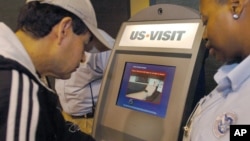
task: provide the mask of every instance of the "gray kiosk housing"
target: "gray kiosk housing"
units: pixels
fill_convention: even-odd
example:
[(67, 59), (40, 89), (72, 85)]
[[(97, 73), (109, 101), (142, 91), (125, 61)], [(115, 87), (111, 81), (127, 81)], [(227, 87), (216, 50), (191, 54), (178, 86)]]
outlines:
[[(204, 29), (199, 13), (193, 9), (177, 5), (167, 4), (158, 4), (145, 9), (134, 16), (128, 21), (123, 23), (118, 34), (107, 68), (105, 72), (100, 91), (94, 120), (93, 135), (97, 141), (172, 141), (181, 140), (183, 132), (183, 127), (191, 111), (199, 74), (203, 62), (205, 49), (202, 45), (202, 36)], [(149, 79), (154, 80), (161, 84), (161, 99), (156, 103), (138, 99), (120, 95), (125, 93), (128, 84), (135, 77), (139, 77), (131, 75), (133, 67), (126, 69), (127, 63), (132, 63), (139, 64), (139, 68), (135, 69), (140, 76), (141, 68), (147, 68), (144, 72), (154, 74), (147, 77), (142, 77), (147, 79), (147, 82), (136, 82), (145, 85), (151, 83)], [(156, 111), (160, 111), (160, 116), (153, 112), (150, 106), (145, 109), (142, 107), (132, 107), (135, 102), (148, 106), (147, 104), (156, 105)], [(126, 40), (127, 34), (132, 35), (130, 31), (134, 31), (134, 36), (138, 30), (137, 41), (133, 41)], [(124, 104), (118, 104), (119, 97), (123, 97)], [(186, 38), (186, 42), (177, 43), (181, 41), (181, 37)], [(174, 71), (169, 72), (167, 67), (174, 68)], [(152, 30), (151, 35), (146, 33), (146, 30)], [(148, 43), (142, 39), (148, 37)], [(158, 78), (158, 74), (162, 74), (165, 76)], [(160, 71), (165, 65), (167, 69)], [(139, 30), (145, 30), (145, 32), (139, 32)], [(161, 66), (157, 69), (153, 66)], [(185, 32), (178, 32), (179, 29)], [(170, 78), (169, 82), (164, 81)], [(186, 34), (191, 37), (185, 37)], [(128, 74), (127, 70), (131, 71)], [(132, 44), (135, 42), (139, 44)]]

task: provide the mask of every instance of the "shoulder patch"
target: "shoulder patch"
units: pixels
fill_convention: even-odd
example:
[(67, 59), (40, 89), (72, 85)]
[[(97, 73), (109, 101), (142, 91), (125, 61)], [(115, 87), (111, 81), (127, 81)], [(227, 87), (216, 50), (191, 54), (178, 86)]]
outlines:
[(222, 114), (218, 116), (217, 115), (215, 122), (213, 126), (213, 132), (216, 137), (219, 138), (223, 136), (229, 131), (230, 127), (231, 124), (235, 124), (237, 120), (237, 115), (233, 112), (227, 112)]

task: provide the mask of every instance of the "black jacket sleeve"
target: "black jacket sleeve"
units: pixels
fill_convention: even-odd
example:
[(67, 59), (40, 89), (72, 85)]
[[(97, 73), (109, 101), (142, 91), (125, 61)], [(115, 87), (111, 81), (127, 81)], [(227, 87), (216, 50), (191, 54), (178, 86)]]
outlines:
[(7, 121), (9, 105), (10, 97), (10, 89), (11, 83), (10, 79), (11, 77), (11, 73), (8, 71), (1, 71), (0, 69), (0, 141), (2, 141), (6, 140), (7, 128)]

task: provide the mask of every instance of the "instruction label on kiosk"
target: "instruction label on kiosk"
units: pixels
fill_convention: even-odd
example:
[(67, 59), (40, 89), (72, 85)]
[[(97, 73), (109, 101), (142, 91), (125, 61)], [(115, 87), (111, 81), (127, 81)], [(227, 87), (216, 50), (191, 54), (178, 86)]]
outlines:
[(120, 41), (119, 46), (134, 47), (154, 47), (171, 48), (190, 49), (192, 48), (196, 33), (198, 29), (199, 23), (169, 23), (167, 24), (160, 24), (128, 25), (126, 26), (123, 34)]

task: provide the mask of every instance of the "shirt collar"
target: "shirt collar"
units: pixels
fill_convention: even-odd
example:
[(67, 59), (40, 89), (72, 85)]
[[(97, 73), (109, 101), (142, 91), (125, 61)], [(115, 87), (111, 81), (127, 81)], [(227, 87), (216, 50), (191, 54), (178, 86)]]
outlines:
[(234, 91), (238, 89), (241, 85), (250, 75), (249, 67), (250, 65), (250, 55), (240, 63), (226, 64), (219, 68), (218, 72), (215, 74), (214, 78), (218, 85), (217, 90), (220, 91), (225, 91), (225, 89), (230, 89)]

